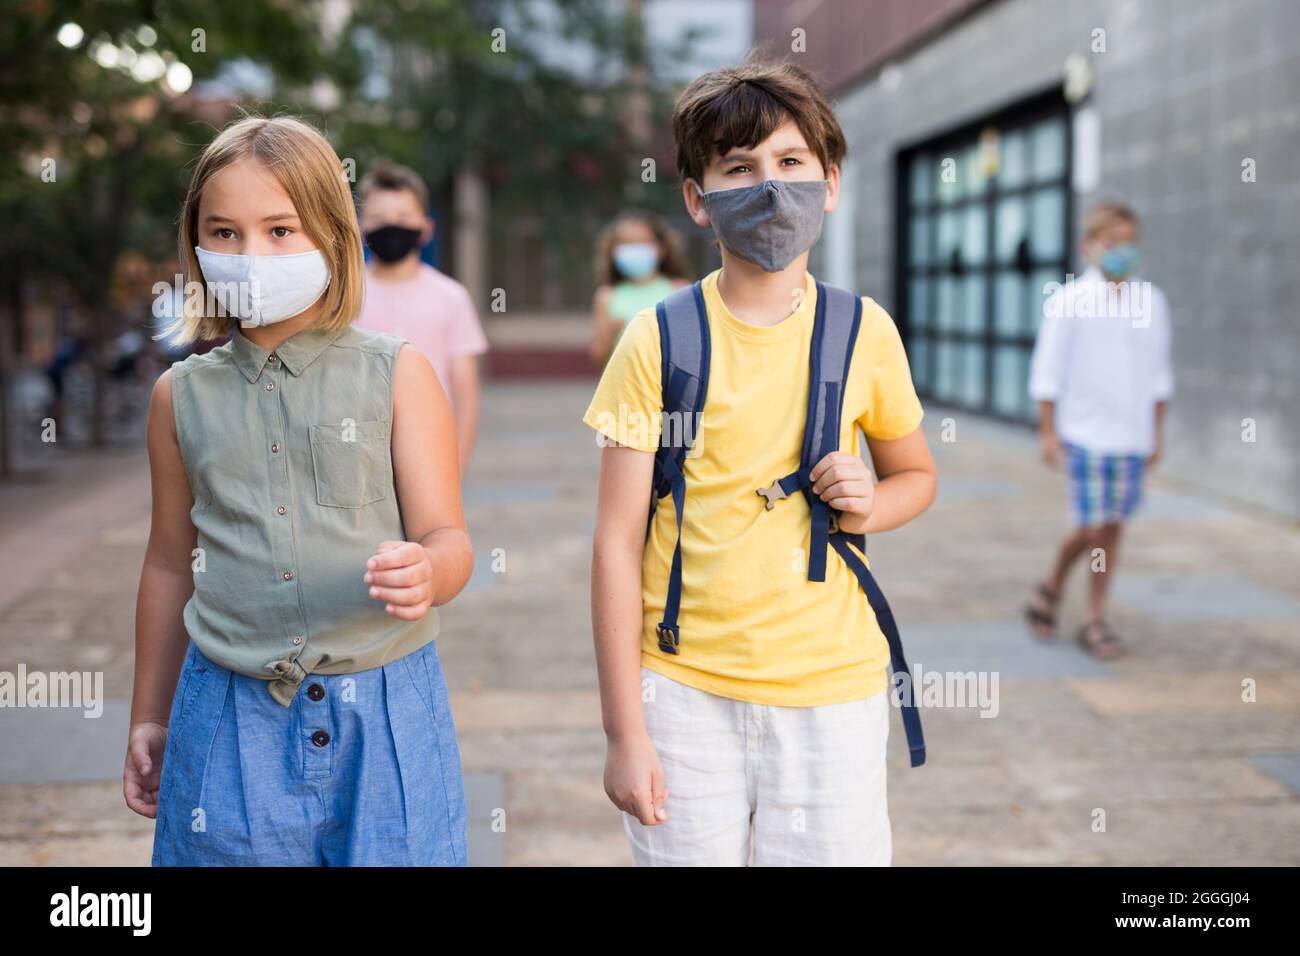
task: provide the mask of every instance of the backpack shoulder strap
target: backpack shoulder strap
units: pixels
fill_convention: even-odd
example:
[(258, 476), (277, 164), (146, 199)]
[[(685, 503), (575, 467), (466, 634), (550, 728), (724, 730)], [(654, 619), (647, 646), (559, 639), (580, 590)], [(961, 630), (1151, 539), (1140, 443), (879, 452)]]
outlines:
[(703, 408), (707, 387), (710, 347), (707, 319), (700, 281), (674, 291), (656, 305), (661, 357), (661, 386), (664, 431), (656, 454), (654, 500), (669, 493), (692, 443), (694, 424)]
[[(826, 302), (819, 341), (814, 341), (812, 378), (820, 392), (815, 402), (811, 394), (805, 434), (804, 464), (809, 469), (826, 454), (837, 449), (844, 391), (862, 312), (862, 300), (854, 294), (832, 286), (819, 286), (818, 303)], [(854, 574), (867, 597), (889, 647), (893, 683), (902, 695), (900, 711), (907, 739), (911, 767), (921, 766), (925, 761), (925, 744), (909, 666), (905, 658), (900, 635), (890, 607), (861, 553), (865, 553), (865, 537), (832, 529), (830, 521), (822, 522), (818, 516), (818, 506), (829, 511), (820, 499), (815, 499), (812, 537), (810, 541), (810, 580), (824, 580), (827, 539)], [(820, 561), (817, 569), (821, 577), (813, 577), (813, 556)], [(805, 492), (814, 500), (809, 487)]]
[(801, 485), (812, 510), (812, 534), (809, 553), (809, 580), (824, 581), (828, 546), (833, 516), (828, 505), (812, 493), (809, 475), (812, 469), (824, 456), (839, 449), (842, 404), (853, 351), (861, 319), (862, 300), (851, 292), (818, 282), (817, 287), (817, 304), (810, 353), (809, 395), (800, 465)]
[(852, 293), (818, 282), (815, 315), (809, 354), (809, 381), (803, 442), (798, 470), (756, 490), (765, 500), (765, 510), (771, 510), (777, 501), (802, 490), (812, 512), (812, 531), (808, 556), (808, 579), (814, 581), (824, 581), (829, 537), (835, 525), (830, 507), (812, 492), (811, 469), (827, 454), (838, 449), (841, 412), (845, 384), (861, 317), (861, 299)]
[(857, 294), (818, 282), (816, 311), (810, 353), (809, 391), (800, 470), (759, 491), (766, 499), (769, 510), (775, 501), (801, 489), (809, 503), (812, 517), (808, 558), (808, 578), (812, 581), (825, 581), (828, 546), (833, 547), (854, 574), (867, 597), (889, 647), (893, 682), (902, 695), (900, 709), (909, 748), (911, 767), (925, 763), (924, 739), (908, 666), (893, 613), (861, 553), (865, 553), (865, 537), (840, 531), (829, 506), (812, 492), (811, 470), (821, 459), (838, 448), (844, 393), (862, 314), (862, 303)]
[[(652, 519), (658, 499), (672, 494), (676, 519), (676, 539), (665, 604), (664, 617), (657, 629), (659, 647), (666, 653), (676, 654), (681, 639), (677, 621), (680, 606), (682, 569), (681, 532), (685, 493), (685, 459), (694, 442), (706, 399), (710, 360), (710, 339), (701, 281), (674, 291), (656, 306), (660, 338), (662, 399), (663, 409), (660, 443), (655, 456), (649, 514)], [(647, 520), (647, 537), (651, 527)]]

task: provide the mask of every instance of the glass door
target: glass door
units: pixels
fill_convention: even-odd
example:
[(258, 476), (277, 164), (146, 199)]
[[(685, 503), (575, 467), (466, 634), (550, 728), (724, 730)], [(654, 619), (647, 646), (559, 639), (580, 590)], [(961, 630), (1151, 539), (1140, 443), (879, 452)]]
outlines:
[(1033, 421), (1036, 413), (1027, 394), (1029, 362), (1048, 283), (1065, 281), (1070, 245), (1068, 112), (1062, 103), (1004, 113), (913, 148), (900, 155), (900, 204), (899, 309), (914, 377), (921, 394), (949, 404), (1015, 420)]

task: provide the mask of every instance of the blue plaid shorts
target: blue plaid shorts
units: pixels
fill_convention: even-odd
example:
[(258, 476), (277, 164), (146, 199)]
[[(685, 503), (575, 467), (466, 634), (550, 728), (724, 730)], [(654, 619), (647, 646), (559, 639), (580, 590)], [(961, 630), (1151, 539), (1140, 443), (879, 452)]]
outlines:
[(159, 792), (152, 861), (153, 866), (245, 866), (466, 865), (466, 811), (458, 745), (435, 643), (380, 667), (338, 675), (308, 674), (287, 708), (272, 699), (265, 682), (218, 666), (190, 643), (174, 697)]
[(1094, 526), (1106, 523), (1122, 523), (1135, 512), (1140, 502), (1145, 456), (1130, 454), (1112, 455), (1095, 453), (1065, 441), (1066, 460), (1070, 481), (1071, 500), (1075, 523), (1080, 526)]

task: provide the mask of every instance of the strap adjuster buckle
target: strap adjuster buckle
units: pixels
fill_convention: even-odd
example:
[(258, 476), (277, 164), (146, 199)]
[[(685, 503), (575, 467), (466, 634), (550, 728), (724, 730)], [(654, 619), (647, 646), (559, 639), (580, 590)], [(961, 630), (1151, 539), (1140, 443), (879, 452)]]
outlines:
[(776, 501), (788, 497), (788, 493), (782, 488), (779, 480), (774, 480), (770, 486), (757, 489), (756, 493), (765, 499), (764, 510), (773, 510)]
[(679, 628), (675, 625), (667, 625), (661, 622), (656, 628), (659, 649), (663, 652), (676, 655), (680, 640)]

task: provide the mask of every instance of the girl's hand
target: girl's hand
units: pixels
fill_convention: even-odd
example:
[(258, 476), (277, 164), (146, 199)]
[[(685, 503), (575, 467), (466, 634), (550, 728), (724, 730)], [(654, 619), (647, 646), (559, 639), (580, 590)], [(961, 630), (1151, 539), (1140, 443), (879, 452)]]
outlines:
[(156, 819), (162, 765), (168, 734), (167, 726), (153, 721), (143, 721), (132, 725), (130, 729), (123, 778), (124, 797), (129, 808), (142, 816)]
[(644, 734), (629, 742), (609, 741), (604, 776), (604, 785), (607, 795), (616, 807), (636, 817), (643, 825), (650, 826), (662, 823), (669, 818), (665, 804), (668, 792), (665, 786), (663, 770), (656, 751), (648, 735)]
[(386, 602), (385, 611), (392, 616), (409, 621), (420, 620), (431, 606), (434, 593), (434, 570), (426, 549), (417, 543), (406, 541), (383, 541), (377, 551), (368, 561), (364, 581), (370, 586), (369, 593), (372, 598)]
[(875, 503), (875, 483), (865, 461), (857, 455), (838, 451), (829, 453), (814, 466), (810, 473), (813, 484), (812, 490), (833, 509), (846, 515), (857, 516), (848, 522), (854, 526), (862, 525), (871, 514)]

